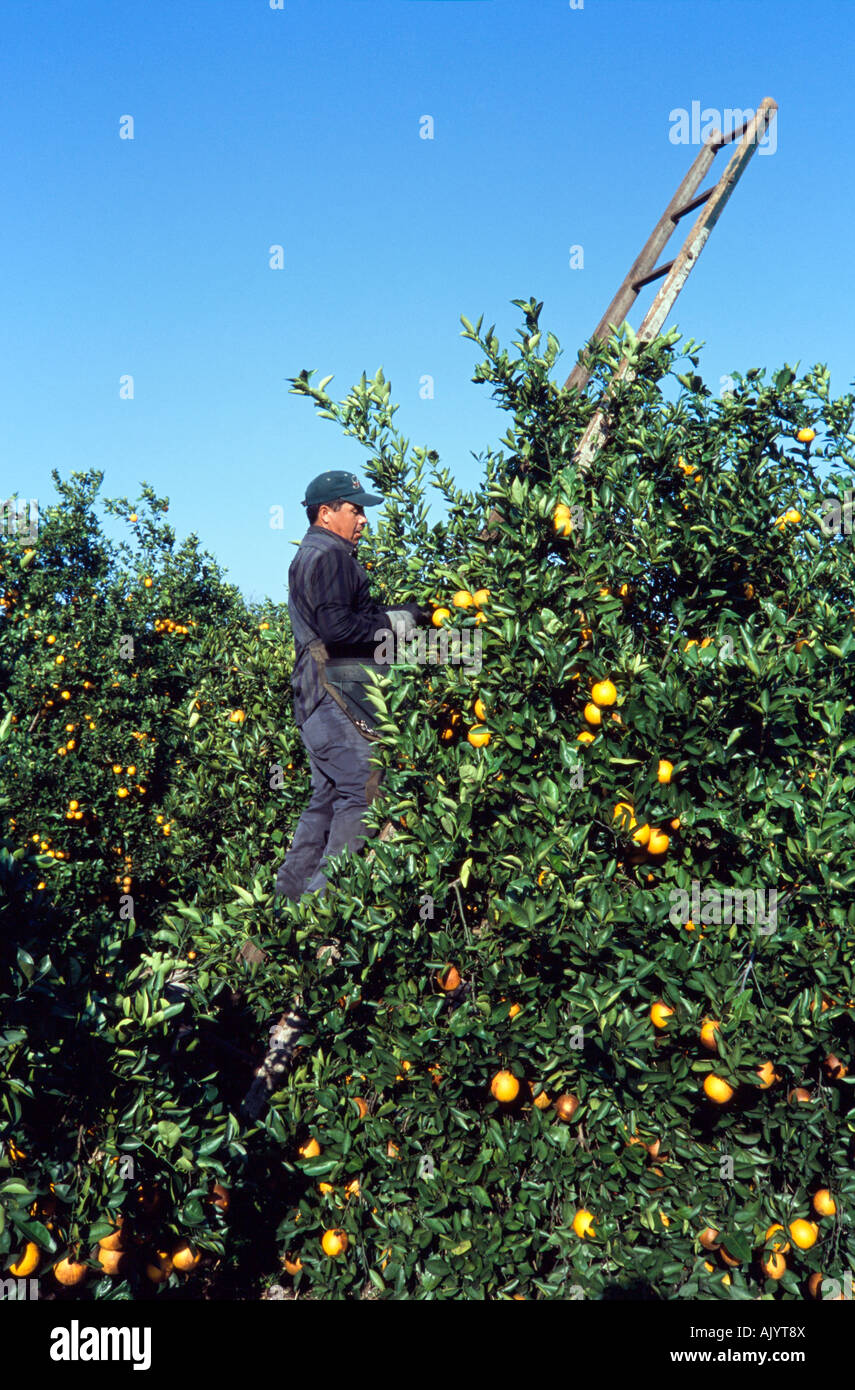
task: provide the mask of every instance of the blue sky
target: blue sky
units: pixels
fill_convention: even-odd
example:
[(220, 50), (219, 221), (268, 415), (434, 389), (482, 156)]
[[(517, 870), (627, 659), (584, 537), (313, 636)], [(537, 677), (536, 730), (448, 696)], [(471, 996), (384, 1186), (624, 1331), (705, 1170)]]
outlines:
[[(169, 517), (181, 537), (194, 530), (248, 597), (284, 600), (288, 564), (306, 523), (298, 504), (308, 479), (330, 467), (361, 471), (365, 451), (288, 390), (286, 379), (314, 366), (337, 398), (383, 365), (405, 437), (435, 449), (462, 487), (476, 485), (476, 455), (499, 443), (507, 421), (472, 375), (481, 353), (460, 335), (459, 314), (491, 324), (508, 348), (521, 320), (512, 298), (544, 300), (541, 324), (561, 340), (560, 383), (697, 151), (669, 139), (675, 108), (752, 109), (768, 94), (780, 104), (775, 149), (755, 154), (670, 319), (705, 345), (701, 370), (712, 387), (731, 369), (827, 362), (838, 395), (855, 376), (850, 345), (853, 116), (850, 103), (853, 8), (849, 0), (777, 0), (773, 8), (745, 0), (490, 0), (284, 0), (279, 10), (267, 0), (20, 0), (3, 15), (1, 60), (3, 181), (2, 493), (56, 501), (50, 470), (104, 469), (104, 495), (136, 497), (141, 479), (172, 500)], [(270, 508), (285, 507), (285, 529), (270, 529)], [(134, 399), (120, 399), (120, 378), (133, 375)], [(570, 246), (583, 246), (584, 269), (570, 268)], [(119, 138), (120, 120), (133, 116), (133, 140)], [(284, 247), (283, 269), (268, 265), (273, 245)], [(424, 115), (434, 121), (434, 139), (419, 138)], [(433, 400), (418, 394), (424, 376), (434, 378)], [(652, 290), (630, 316), (637, 325)]]

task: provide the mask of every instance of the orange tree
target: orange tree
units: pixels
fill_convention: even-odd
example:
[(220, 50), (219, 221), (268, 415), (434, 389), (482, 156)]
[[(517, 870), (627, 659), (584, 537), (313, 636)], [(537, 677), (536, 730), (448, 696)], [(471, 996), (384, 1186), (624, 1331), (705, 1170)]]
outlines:
[[(16, 914), (6, 962), (16, 1035), (5, 1042), (3, 1246), (11, 1263), (25, 1237), (87, 1253), (120, 1210), (128, 1222), (127, 1266), (84, 1285), (99, 1295), (185, 1292), (164, 1256), (189, 1232), (225, 1289), (245, 1290), (274, 1275), (317, 1297), (605, 1297), (615, 1289), (661, 1297), (798, 1298), (851, 1269), (852, 898), (852, 559), (848, 534), (826, 535), (826, 502), (850, 484), (853, 399), (832, 400), (826, 371), (749, 373), (719, 400), (703, 386), (693, 343), (681, 374), (674, 333), (643, 350), (628, 337), (599, 354), (596, 388), (626, 349), (636, 372), (615, 391), (611, 440), (582, 476), (571, 460), (594, 401), (561, 396), (549, 379), (559, 344), (539, 330), (540, 305), (520, 303), (525, 322), (515, 358), (463, 321), (486, 357), (475, 371), (512, 418), (502, 452), (486, 454), (482, 488), (465, 494), (431, 454), (400, 437), (382, 372), (338, 403), (304, 371), (293, 384), (371, 452), (365, 472), (389, 501), (362, 551), (380, 596), (445, 606), (470, 662), (413, 661), (376, 690), (385, 789), (371, 816), (385, 830), (363, 858), (339, 857), (327, 897), (273, 914), (270, 877), (306, 794), (304, 767), (288, 709), (289, 639), (284, 614), (243, 611), (236, 598), (221, 620), (190, 600), (166, 616), (198, 630), (169, 712), (150, 724), (170, 752), (156, 809), (135, 843), (167, 897), (74, 929), (89, 951), (81, 970), (41, 963), (66, 945), (55, 915), (70, 908), (62, 859), (52, 902)], [(55, 770), (22, 796), (29, 708), (17, 689), (9, 700), (3, 776), (11, 822), (3, 865), (16, 884), (38, 872), (73, 791)], [(266, 1116), (251, 1124), (239, 1109), (267, 1027), (291, 1000), (302, 1005), (307, 1030)], [(56, 1042), (63, 1028), (85, 1037), (94, 1085), (84, 1098)], [(57, 1134), (39, 1127), (36, 1090), (67, 1100)], [(34, 990), (51, 1010), (53, 1051), (33, 1031)], [(52, 1233), (40, 1210), (52, 1180), (62, 1205)], [(446, 520), (428, 523), (427, 485), (446, 501)], [(265, 946), (269, 959), (252, 964), (239, 953), (249, 938)], [(98, 784), (99, 817), (114, 797), (112, 772)], [(131, 720), (126, 709), (107, 714), (113, 739)], [(137, 1159), (133, 1183), (115, 1171), (129, 1154)], [(133, 707), (137, 733), (154, 696)], [(53, 687), (39, 666), (35, 699)], [(40, 541), (26, 571), (45, 568)], [(490, 505), (504, 518), (484, 535)]]

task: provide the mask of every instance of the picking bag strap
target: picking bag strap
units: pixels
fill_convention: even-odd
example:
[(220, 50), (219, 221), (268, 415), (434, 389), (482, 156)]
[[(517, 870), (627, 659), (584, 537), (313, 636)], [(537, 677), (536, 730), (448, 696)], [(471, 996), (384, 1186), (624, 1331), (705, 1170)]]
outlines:
[(330, 695), (363, 737), (370, 741), (378, 741), (380, 737), (365, 721), (353, 715), (340, 691), (335, 688), (327, 679), (326, 667), (329, 656), (325, 643), (320, 637), (316, 637), (308, 644), (307, 648), (318, 669), (318, 674), (320, 682), (325, 691)]

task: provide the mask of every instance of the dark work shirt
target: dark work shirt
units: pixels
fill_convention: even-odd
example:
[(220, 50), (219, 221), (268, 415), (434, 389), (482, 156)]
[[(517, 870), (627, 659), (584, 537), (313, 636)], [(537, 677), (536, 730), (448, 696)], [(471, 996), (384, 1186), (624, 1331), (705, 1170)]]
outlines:
[[(294, 696), (295, 723), (300, 727), (325, 696), (316, 665), (306, 647), (317, 636), (324, 641), (331, 661), (327, 677), (339, 687), (342, 683), (335, 673), (335, 665), (349, 659), (367, 658), (366, 670), (371, 668), (373, 654), (378, 644), (377, 631), (390, 628), (389, 613), (370, 597), (368, 574), (358, 562), (354, 545), (324, 528), (313, 525), (309, 528), (289, 568), (289, 613), (295, 644), (295, 661), (291, 683)], [(342, 692), (347, 696), (347, 684)]]

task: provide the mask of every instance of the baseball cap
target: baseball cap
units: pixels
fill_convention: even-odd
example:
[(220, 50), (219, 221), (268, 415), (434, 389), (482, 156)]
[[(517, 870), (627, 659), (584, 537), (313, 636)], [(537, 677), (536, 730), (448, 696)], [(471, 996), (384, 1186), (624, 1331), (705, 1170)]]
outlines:
[(363, 488), (356, 475), (343, 471), (328, 471), (314, 478), (307, 487), (305, 498), (301, 505), (306, 506), (332, 502), (338, 498), (364, 507), (382, 504), (384, 500), (381, 496), (368, 493)]

